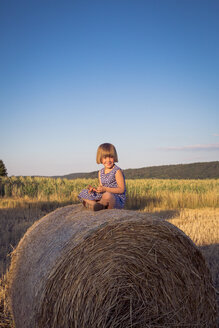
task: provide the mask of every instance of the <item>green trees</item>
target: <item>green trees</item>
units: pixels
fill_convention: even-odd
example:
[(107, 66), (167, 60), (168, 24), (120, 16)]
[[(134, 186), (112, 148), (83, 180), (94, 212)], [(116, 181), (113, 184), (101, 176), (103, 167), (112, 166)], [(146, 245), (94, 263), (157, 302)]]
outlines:
[(7, 176), (7, 171), (4, 163), (1, 159), (0, 161), (0, 176)]

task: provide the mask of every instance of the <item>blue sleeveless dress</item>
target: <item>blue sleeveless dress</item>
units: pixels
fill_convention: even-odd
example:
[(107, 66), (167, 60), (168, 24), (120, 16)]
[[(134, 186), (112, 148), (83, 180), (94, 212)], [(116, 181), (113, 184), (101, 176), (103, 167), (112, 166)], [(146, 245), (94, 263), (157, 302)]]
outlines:
[[(125, 182), (125, 178), (123, 173), (121, 169), (116, 165), (115, 164), (113, 168), (109, 173), (105, 174), (105, 170), (103, 167), (100, 171), (100, 179), (103, 186), (111, 188), (117, 188), (118, 186), (116, 180), (115, 175), (118, 170), (121, 170)], [(86, 199), (98, 201), (102, 198), (103, 193), (91, 192), (89, 194), (88, 189), (84, 189), (79, 193), (78, 198), (81, 200)], [(126, 195), (126, 186), (123, 194), (113, 194), (115, 198), (115, 208), (119, 209), (123, 208), (125, 204)]]

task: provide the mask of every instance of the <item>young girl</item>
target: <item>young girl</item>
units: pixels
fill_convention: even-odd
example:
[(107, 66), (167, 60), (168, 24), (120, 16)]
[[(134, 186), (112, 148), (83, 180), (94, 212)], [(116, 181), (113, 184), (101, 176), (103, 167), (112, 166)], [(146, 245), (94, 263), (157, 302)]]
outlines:
[(122, 171), (114, 162), (118, 162), (118, 158), (117, 153), (115, 148), (112, 144), (108, 143), (104, 143), (99, 146), (97, 151), (96, 160), (97, 164), (103, 164), (104, 167), (100, 170), (98, 174), (99, 182), (99, 186), (96, 188), (90, 186), (86, 189), (83, 189), (78, 196), (80, 200), (82, 200), (84, 206), (89, 209), (96, 211), (107, 208), (111, 209), (115, 208), (120, 209), (124, 207), (126, 195), (125, 197), (126, 192), (125, 179), (124, 175)]

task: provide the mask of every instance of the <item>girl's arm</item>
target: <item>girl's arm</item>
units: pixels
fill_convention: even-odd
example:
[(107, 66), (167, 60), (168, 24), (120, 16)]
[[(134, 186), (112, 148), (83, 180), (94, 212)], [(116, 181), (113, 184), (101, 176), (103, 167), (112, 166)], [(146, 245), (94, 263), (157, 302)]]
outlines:
[(99, 185), (102, 186), (100, 175), (100, 170), (98, 173)]
[(118, 170), (115, 175), (116, 181), (118, 186), (117, 188), (113, 188), (102, 186), (102, 185), (97, 188), (97, 192), (108, 192), (117, 194), (118, 193), (123, 193), (125, 189), (125, 183), (123, 175), (121, 171), (122, 170)]

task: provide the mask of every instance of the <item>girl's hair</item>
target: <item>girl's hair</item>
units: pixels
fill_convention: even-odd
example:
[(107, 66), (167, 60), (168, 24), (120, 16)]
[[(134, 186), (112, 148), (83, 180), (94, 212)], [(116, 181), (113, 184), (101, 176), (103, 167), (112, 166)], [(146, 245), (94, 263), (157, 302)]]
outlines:
[(112, 144), (108, 143), (104, 143), (100, 145), (97, 150), (96, 160), (97, 164), (101, 164), (102, 162), (103, 157), (105, 157), (109, 156), (114, 158), (114, 162), (118, 162), (118, 158), (117, 153), (115, 148)]

